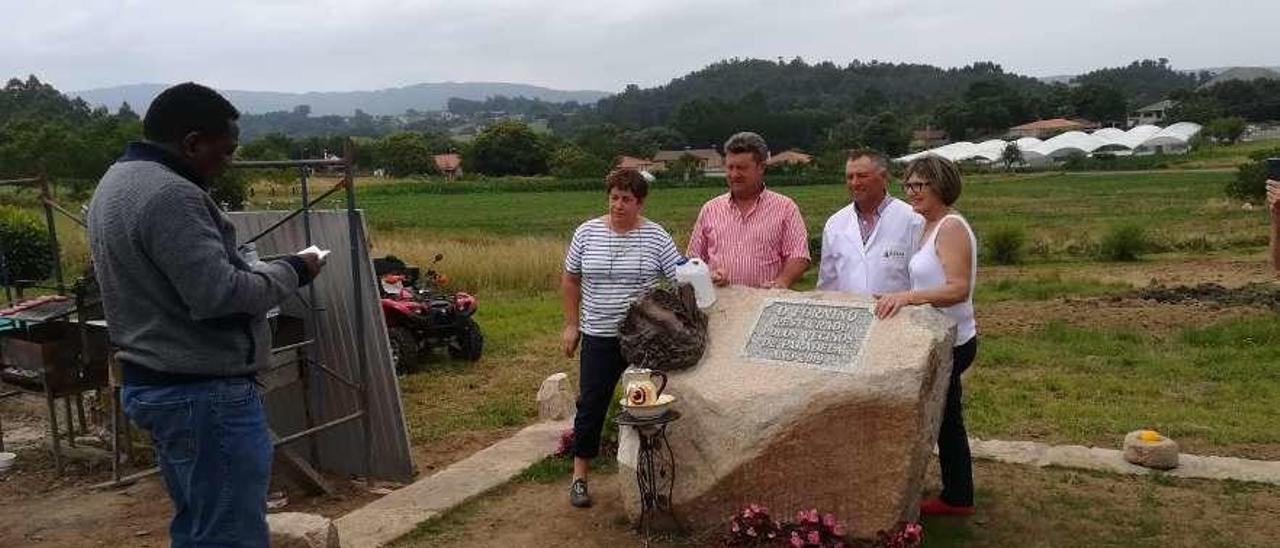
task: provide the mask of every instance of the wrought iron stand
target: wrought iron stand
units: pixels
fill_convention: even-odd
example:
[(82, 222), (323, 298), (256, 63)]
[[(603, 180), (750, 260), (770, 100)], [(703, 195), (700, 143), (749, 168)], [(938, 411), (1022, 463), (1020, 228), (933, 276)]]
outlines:
[(679, 411), (672, 410), (654, 418), (637, 418), (624, 411), (620, 412), (614, 420), (620, 425), (632, 427), (637, 434), (639, 445), (636, 466), (636, 480), (640, 497), (641, 511), (639, 526), (644, 539), (644, 546), (649, 546), (651, 527), (653, 521), (659, 512), (663, 513), (674, 522), (674, 513), (672, 507), (672, 496), (675, 479), (675, 458), (666, 436), (667, 426), (681, 417)]

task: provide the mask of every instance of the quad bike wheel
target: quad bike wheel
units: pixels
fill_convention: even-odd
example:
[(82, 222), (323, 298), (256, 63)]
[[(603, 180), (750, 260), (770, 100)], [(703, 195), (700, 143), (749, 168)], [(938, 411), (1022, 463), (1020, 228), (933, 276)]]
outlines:
[(392, 361), (397, 375), (404, 375), (416, 372), (420, 369), (421, 359), (417, 339), (409, 329), (402, 327), (393, 327), (388, 329)]
[(472, 318), (468, 317), (459, 322), (456, 336), (449, 342), (448, 349), (449, 355), (455, 359), (463, 359), (474, 362), (480, 359), (483, 349), (483, 335), (478, 324)]

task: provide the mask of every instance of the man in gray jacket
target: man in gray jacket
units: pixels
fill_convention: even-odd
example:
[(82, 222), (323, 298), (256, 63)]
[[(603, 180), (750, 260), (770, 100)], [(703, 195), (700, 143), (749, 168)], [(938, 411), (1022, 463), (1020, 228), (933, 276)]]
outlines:
[(160, 466), (176, 511), (169, 529), (173, 547), (237, 546), (264, 547), (270, 542), (264, 515), (273, 448), (254, 378), (265, 364), (271, 341), (265, 313), (287, 299), (319, 273), (321, 263), (314, 254), (299, 255), (252, 268), (238, 254), (235, 230), (208, 194), (208, 183), (226, 170), (238, 145), (238, 111), (224, 98), (210, 88), (186, 82), (163, 91), (151, 104), (144, 119), (145, 141), (130, 143), (122, 157), (106, 172), (96, 189), (88, 211), (89, 240), (109, 330), (123, 372), (123, 398), (126, 415), (151, 434)]

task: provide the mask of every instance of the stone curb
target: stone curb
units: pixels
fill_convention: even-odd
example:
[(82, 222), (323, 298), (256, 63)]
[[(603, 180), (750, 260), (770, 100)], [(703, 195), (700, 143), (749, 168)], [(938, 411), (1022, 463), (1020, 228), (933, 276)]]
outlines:
[[(1124, 459), (1122, 451), (1118, 450), (1076, 445), (1053, 446), (1035, 442), (988, 440), (970, 438), (971, 452), (974, 458), (1006, 463), (1032, 465), (1040, 467), (1052, 466), (1101, 471), (1120, 474), (1139, 475), (1151, 474), (1153, 470), (1132, 464)], [(1194, 479), (1231, 480), (1280, 485), (1280, 461), (1266, 461), (1214, 456), (1202, 456), (1181, 454), (1177, 468), (1161, 472), (1172, 477)]]
[(467, 500), (506, 483), (530, 466), (549, 456), (555, 451), (563, 430), (571, 427), (571, 421), (543, 422), (527, 427), (511, 437), (498, 442), (443, 470), (391, 493), (335, 520), (342, 548), (373, 548), (385, 545), (412, 531), (421, 523), (437, 516)]

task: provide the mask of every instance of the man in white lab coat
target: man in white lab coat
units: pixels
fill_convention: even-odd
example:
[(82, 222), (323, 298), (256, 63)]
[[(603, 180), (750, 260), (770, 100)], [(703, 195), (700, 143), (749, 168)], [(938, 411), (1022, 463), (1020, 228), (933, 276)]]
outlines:
[(909, 260), (919, 246), (924, 220), (911, 206), (887, 194), (889, 159), (880, 152), (868, 149), (850, 151), (845, 167), (845, 180), (853, 202), (831, 216), (824, 227), (819, 274), (817, 288), (873, 295), (909, 290), (911, 286), (908, 271)]

